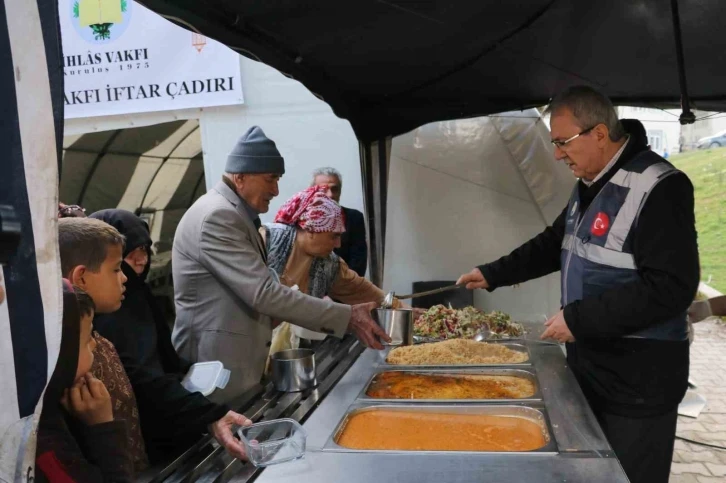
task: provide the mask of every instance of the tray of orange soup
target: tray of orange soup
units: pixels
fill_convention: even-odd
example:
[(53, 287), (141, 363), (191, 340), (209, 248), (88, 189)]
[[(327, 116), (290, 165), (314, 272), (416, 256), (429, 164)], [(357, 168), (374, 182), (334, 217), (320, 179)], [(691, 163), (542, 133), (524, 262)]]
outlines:
[(509, 369), (489, 369), (467, 370), (385, 370), (375, 374), (360, 396), (361, 399), (396, 402), (404, 401), (445, 402), (454, 400), (464, 402), (485, 402), (515, 400), (542, 400), (535, 374), (531, 370)]
[(543, 409), (521, 406), (427, 406), (378, 405), (355, 407), (345, 416), (332, 436), (332, 446), (355, 451), (418, 452), (491, 452), (495, 453), (538, 452), (557, 453), (556, 445), (550, 435), (549, 425)]

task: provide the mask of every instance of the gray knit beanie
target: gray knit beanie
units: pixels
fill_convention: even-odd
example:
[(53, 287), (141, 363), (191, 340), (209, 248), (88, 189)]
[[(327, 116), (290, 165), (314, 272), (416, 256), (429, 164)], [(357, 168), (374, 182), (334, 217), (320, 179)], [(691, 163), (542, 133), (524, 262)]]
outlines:
[(225, 168), (225, 172), (230, 173), (265, 173), (284, 174), (285, 170), (284, 165), (284, 160), (273, 141), (268, 138), (260, 127), (254, 125), (244, 134), (241, 137), (231, 152), (228, 156)]

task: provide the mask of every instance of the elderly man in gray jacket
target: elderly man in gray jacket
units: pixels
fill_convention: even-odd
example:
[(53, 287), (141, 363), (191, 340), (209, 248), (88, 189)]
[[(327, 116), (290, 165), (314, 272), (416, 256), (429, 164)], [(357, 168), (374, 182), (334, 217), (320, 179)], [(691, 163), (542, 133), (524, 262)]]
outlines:
[(272, 320), (283, 320), (314, 331), (327, 333), (340, 338), (348, 331), (352, 331), (366, 347), (383, 349), (378, 337), (390, 340), (369, 315), (375, 304), (348, 306), (312, 297), (292, 290), (278, 283), (266, 266), (266, 250), (258, 231), (260, 224), (259, 214), (269, 211), (269, 202), (279, 194), (278, 182), (284, 172), (284, 161), (274, 142), (266, 137), (261, 128), (254, 126), (242, 136), (228, 158), (223, 180), (194, 203), (180, 220), (173, 243), (172, 263), (176, 311), (176, 319), (172, 338), (179, 355), (194, 362), (220, 360), (232, 373), (226, 389), (215, 391), (210, 398), (220, 402), (229, 401), (259, 382), (263, 373), (272, 337)]

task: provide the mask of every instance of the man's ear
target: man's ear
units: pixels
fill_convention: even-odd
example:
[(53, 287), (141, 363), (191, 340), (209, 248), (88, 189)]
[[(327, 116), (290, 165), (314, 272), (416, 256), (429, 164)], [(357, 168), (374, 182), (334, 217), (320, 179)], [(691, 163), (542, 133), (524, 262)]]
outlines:
[(87, 288), (85, 277), (87, 273), (87, 268), (82, 265), (74, 267), (70, 274), (69, 279), (73, 285), (75, 285), (79, 287), (85, 291)]
[(246, 181), (247, 181), (247, 175), (242, 173), (237, 173), (239, 174), (234, 174), (234, 182), (238, 189), (241, 189)]
[(593, 130), (593, 135), (597, 136), (597, 140), (598, 144), (602, 146), (606, 144), (609, 140), (609, 130), (605, 124), (598, 124)]

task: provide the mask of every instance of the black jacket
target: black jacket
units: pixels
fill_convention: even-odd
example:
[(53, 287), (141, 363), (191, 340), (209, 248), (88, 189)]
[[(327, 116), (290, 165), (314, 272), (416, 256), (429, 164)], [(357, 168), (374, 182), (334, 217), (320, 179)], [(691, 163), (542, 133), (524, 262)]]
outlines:
[(130, 483), (133, 479), (133, 462), (129, 455), (126, 422), (119, 420), (88, 426), (75, 419), (64, 410), (60, 403), (64, 390), (72, 386), (76, 375), (79, 357), (80, 335), (80, 313), (75, 295), (68, 281), (64, 279), (62, 333), (57, 363), (44, 395), (42, 412), (40, 418), (37, 437), (35, 482), (63, 483), (71, 481), (87, 483)]
[(368, 246), (367, 248), (365, 221), (362, 213), (357, 210), (343, 207), (346, 231), (341, 238), (341, 247), (335, 250), (335, 253), (343, 259), (355, 273), (364, 278), (367, 268)]
[[(597, 297), (583, 299), (564, 307), (564, 319), (577, 342), (568, 345), (568, 360), (592, 406), (599, 410), (630, 416), (655, 414), (672, 410), (681, 400), (686, 390), (688, 370), (688, 343), (626, 338), (621, 337), (683, 313), (692, 301), (699, 281), (697, 237), (695, 227), (693, 186), (685, 174), (676, 174), (665, 179), (654, 188), (640, 214), (634, 234), (634, 255), (640, 276), (639, 281), (614, 287)], [(565, 225), (566, 207), (552, 225), (507, 256), (479, 268), (490, 285), (490, 291), (498, 287), (516, 284), (560, 270), (560, 255)], [(589, 188), (582, 182), (577, 183), (583, 212), (619, 168), (647, 147), (642, 139), (631, 137), (627, 147), (613, 168)]]
[[(206, 430), (206, 426), (223, 417), (230, 410), (227, 406), (215, 404), (198, 392), (190, 393), (180, 383), (190, 364), (180, 359), (172, 345), (170, 329), (145, 280), (150, 266), (150, 260), (142, 276), (137, 275), (128, 264), (122, 262), (122, 269), (127, 277), (125, 298), (120, 309), (112, 314), (97, 315), (94, 320), (95, 329), (115, 345), (135, 393), (139, 409), (141, 427), (149, 457), (152, 462), (193, 444)], [(131, 212), (120, 210), (103, 210), (90, 216), (105, 221), (118, 229), (127, 238), (123, 257), (139, 246), (151, 247), (151, 240), (146, 223)]]

